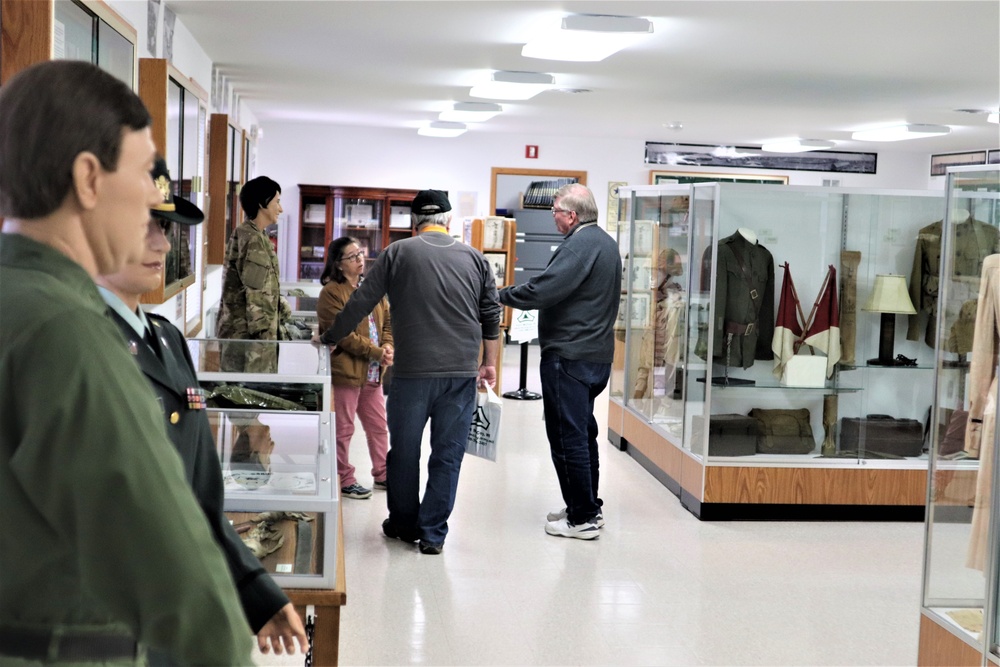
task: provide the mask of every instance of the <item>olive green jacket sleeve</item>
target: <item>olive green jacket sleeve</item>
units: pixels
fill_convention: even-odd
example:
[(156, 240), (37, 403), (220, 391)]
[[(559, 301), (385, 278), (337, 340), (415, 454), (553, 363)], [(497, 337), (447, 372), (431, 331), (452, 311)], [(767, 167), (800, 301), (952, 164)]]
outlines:
[(49, 249), (7, 238), (0, 243), (4, 264), (0, 278), (0, 310), (21, 316), (0, 318), (0, 395), (0, 524), (13, 528), (0, 533), (0, 623), (7, 626), (110, 628), (129, 632), (141, 642), (168, 651), (180, 663), (194, 665), (249, 665), (251, 638), (228, 568), (185, 479), (179, 456), (166, 436), (161, 410), (114, 324), (105, 315), (105, 305), (84, 271)]

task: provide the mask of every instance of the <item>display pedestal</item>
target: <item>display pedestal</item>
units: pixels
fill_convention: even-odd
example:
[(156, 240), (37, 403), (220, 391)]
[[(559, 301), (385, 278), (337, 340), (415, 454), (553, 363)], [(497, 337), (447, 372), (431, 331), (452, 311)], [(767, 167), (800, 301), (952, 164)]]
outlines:
[(526, 390), (526, 384), (528, 354), (528, 342), (521, 343), (519, 389), (511, 392), (504, 393), (502, 397), (517, 400), (538, 400), (542, 398), (540, 394)]

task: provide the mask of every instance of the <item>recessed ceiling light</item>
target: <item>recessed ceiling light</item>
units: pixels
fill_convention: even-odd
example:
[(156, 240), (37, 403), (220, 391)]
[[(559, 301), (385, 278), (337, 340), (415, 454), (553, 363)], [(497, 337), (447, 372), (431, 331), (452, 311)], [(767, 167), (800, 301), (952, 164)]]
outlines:
[(543, 73), (512, 71), (495, 71), (491, 76), (489, 81), (473, 86), (470, 92), (470, 96), (480, 98), (504, 100), (525, 100), (553, 87), (555, 82), (553, 76)]
[(456, 122), (435, 121), (418, 129), (418, 135), (434, 137), (456, 137), (466, 132), (467, 128), (465, 124)]
[(523, 46), (521, 53), (523, 57), (563, 61), (592, 62), (600, 61), (617, 52), (635, 44), (653, 33), (653, 24), (647, 19), (634, 17), (588, 14), (575, 14), (563, 17), (560, 27), (538, 33), (533, 39)]
[(1000, 112), (990, 112), (987, 117), (987, 121), (995, 124), (1000, 123)]
[(950, 127), (942, 125), (918, 124), (906, 124), (854, 132), (852, 138), (859, 141), (881, 141), (886, 142), (920, 138), (950, 134)]
[(663, 127), (671, 130), (678, 131), (683, 129), (683, 123), (678, 121), (669, 122), (663, 123)]
[(835, 147), (835, 143), (831, 141), (802, 139), (788, 139), (763, 144), (761, 150), (765, 152), (784, 153), (792, 153), (825, 150)]
[(452, 109), (441, 112), (439, 116), (439, 121), (454, 122), (481, 122), (489, 119), (502, 112), (502, 106), (496, 103), (474, 102), (458, 102), (454, 104)]

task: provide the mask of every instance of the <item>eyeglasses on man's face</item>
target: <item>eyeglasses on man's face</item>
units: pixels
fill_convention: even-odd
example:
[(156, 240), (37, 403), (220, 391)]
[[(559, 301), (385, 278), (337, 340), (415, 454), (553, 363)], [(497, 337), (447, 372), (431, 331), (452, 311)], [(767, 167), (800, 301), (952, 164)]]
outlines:
[(559, 213), (572, 213), (573, 211), (566, 209), (556, 207), (552, 207), (551, 210), (552, 214), (555, 215)]
[(363, 257), (363, 253), (360, 251), (353, 254), (344, 256), (341, 257), (340, 261), (351, 261), (349, 262), (357, 261)]

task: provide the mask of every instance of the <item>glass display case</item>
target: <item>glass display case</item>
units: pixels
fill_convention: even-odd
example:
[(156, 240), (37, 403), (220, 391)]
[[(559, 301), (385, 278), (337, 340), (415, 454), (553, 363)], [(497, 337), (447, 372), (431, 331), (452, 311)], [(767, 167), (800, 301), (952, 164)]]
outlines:
[[(1000, 577), (998, 556), (1000, 511), (994, 494), (998, 484), (997, 396), (998, 308), (1000, 304), (1000, 254), (995, 251), (981, 260), (969, 254), (968, 239), (989, 235), (1000, 227), (1000, 165), (951, 168), (947, 178), (947, 216), (942, 235), (935, 367), (937, 371), (932, 420), (920, 644), (920, 664), (995, 664), (1000, 661), (997, 600)], [(954, 339), (963, 332), (969, 336), (961, 363), (955, 363)]]
[(282, 409), (292, 411), (332, 412), (332, 403), (329, 351), (326, 346), (313, 344), (309, 341), (260, 341), (244, 340), (188, 339), (188, 344), (201, 386), (205, 389), (209, 406), (237, 409)]
[[(619, 243), (626, 275), (619, 317), (618, 346), (609, 402), (609, 436), (635, 456), (703, 519), (711, 506), (728, 515), (774, 517), (843, 507), (842, 516), (872, 516), (874, 507), (886, 518), (919, 518), (923, 511), (927, 463), (925, 431), (932, 399), (934, 337), (924, 332), (934, 310), (925, 297), (931, 282), (926, 242), (941, 225), (945, 205), (942, 193), (726, 183), (632, 187), (622, 197), (623, 212)], [(953, 346), (949, 364), (956, 378), (962, 372), (961, 346)]]
[(225, 489), (224, 510), (240, 537), (261, 561), (279, 585), (289, 588), (335, 588), (338, 508), (332, 418), (330, 412), (210, 409), (208, 415), (222, 463)]
[(53, 26), (53, 59), (82, 60), (96, 65), (134, 88), (136, 79), (136, 36), (134, 31), (103, 3), (86, 2), (82, 0), (55, 0), (53, 4), (54, 17)]

